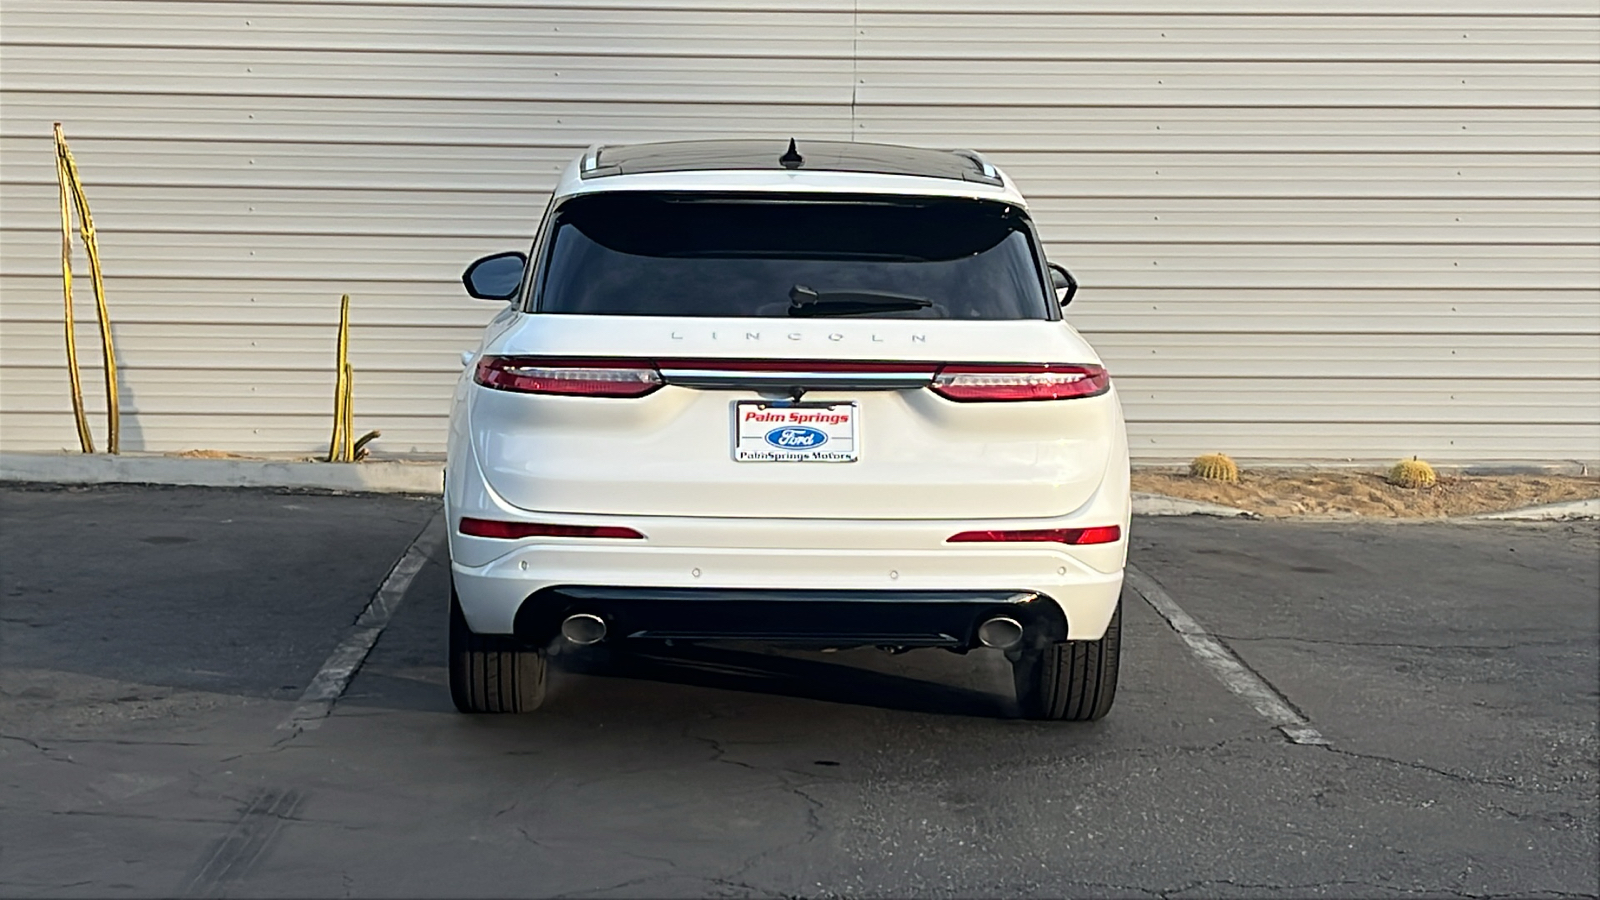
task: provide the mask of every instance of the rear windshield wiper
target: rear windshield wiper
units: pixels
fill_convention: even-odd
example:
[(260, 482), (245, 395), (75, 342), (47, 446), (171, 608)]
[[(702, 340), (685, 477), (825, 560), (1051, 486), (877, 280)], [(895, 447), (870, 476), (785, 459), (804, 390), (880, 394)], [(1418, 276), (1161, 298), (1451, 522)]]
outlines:
[(871, 312), (910, 311), (934, 306), (933, 301), (925, 298), (870, 290), (817, 291), (797, 283), (789, 292), (791, 303), (787, 313), (793, 317), (844, 316)]

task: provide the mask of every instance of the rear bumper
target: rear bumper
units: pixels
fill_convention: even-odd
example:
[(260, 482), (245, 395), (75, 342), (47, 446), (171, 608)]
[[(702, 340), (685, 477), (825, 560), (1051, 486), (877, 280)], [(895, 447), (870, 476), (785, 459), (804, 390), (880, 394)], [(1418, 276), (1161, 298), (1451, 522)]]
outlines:
[[(917, 592), (1037, 593), (1055, 604), (1065, 621), (1067, 639), (1096, 640), (1103, 634), (1120, 595), (1122, 579), (1122, 545), (1090, 548), (1106, 555), (1112, 571), (1101, 571), (1064, 549), (1046, 545), (945, 545), (937, 549), (872, 547), (837, 539), (834, 547), (792, 547), (660, 546), (654, 542), (541, 539), (522, 540), (485, 565), (451, 564), (456, 588), (468, 624), (475, 632), (508, 634), (517, 631), (518, 613), (524, 603), (550, 589), (566, 587), (615, 588), (633, 592), (642, 605), (663, 590), (828, 591), (839, 593), (836, 602), (886, 601), (886, 613), (910, 608), (891, 604)], [(738, 527), (751, 543), (758, 543), (765, 523), (783, 533), (795, 523), (742, 522)], [(791, 607), (772, 610), (772, 615), (793, 613)], [(452, 542), (472, 539), (453, 533)]]

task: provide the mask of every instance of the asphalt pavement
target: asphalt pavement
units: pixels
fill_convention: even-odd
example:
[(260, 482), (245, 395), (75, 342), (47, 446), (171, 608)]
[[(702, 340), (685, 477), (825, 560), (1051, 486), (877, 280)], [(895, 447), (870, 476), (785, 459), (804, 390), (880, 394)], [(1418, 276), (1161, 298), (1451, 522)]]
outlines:
[(435, 548), (325, 718), (295, 717), (320, 671), (371, 629), (369, 603), (409, 546), (438, 547), (436, 499), (192, 488), (0, 486), (0, 896), (452, 897), (543, 896), (620, 897), (1562, 897), (1600, 894), (1600, 524), (1325, 522), (1165, 518), (1134, 521), (1132, 562), (1244, 673), (1326, 741), (1295, 744), (1139, 591), (1125, 591), (1125, 657), (1116, 709), (1099, 724), (1041, 723), (1017, 719), (1007, 663), (996, 653), (779, 652), (745, 645), (562, 654), (545, 709), (525, 717), (467, 717), (451, 709), (444, 676), (447, 564)]

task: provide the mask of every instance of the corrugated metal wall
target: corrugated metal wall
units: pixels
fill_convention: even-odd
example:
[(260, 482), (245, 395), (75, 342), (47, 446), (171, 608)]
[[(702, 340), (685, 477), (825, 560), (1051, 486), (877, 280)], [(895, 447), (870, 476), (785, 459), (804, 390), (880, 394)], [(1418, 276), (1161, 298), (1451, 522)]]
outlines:
[[(559, 166), (585, 144), (705, 136), (790, 135), (975, 147), (993, 156), (1033, 199), (1046, 240), (1086, 286), (1071, 316), (1107, 357), (1123, 391), (1136, 454), (1147, 461), (1221, 449), (1248, 458), (1600, 459), (1600, 19), (1591, 0), (1130, 0), (1093, 6), (1060, 0), (562, 0), (543, 2), (186, 2), (182, 0), (0, 0), (0, 447), (28, 449), (75, 446), (64, 373), (51, 121), (66, 123), (100, 225), (122, 374), (124, 449), (313, 451), (327, 441), (338, 294), (352, 293), (358, 429), (383, 428), (380, 450), (438, 451), (458, 356), (493, 310), (464, 298), (455, 278), (473, 256), (526, 243)], [(80, 283), (81, 348), (95, 346), (86, 284)]]

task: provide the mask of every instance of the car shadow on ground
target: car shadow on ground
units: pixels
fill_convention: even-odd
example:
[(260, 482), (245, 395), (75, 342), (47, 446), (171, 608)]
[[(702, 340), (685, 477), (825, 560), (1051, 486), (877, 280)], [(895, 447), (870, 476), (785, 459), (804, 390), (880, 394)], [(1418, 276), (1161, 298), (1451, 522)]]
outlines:
[[(893, 656), (869, 648), (824, 655), (815, 652), (724, 644), (646, 645), (635, 647), (562, 648), (551, 660), (550, 694), (545, 711), (658, 703), (672, 685), (756, 695), (777, 696), (899, 711), (981, 718), (1016, 718), (1019, 714), (1009, 692), (990, 691), (949, 683), (971, 677), (978, 659), (929, 650)], [(442, 652), (437, 665), (392, 668), (379, 663), (364, 668), (338, 705), (345, 707), (383, 708), (416, 712), (452, 712)], [(717, 702), (707, 694), (706, 707)]]
[[(589, 676), (676, 684), (710, 689), (782, 696), (902, 711), (987, 718), (1009, 718), (1018, 715), (1011, 697), (927, 679), (970, 666), (971, 659), (932, 649), (894, 656), (870, 649), (841, 652), (838, 661), (817, 658), (814, 652), (707, 644), (661, 645), (576, 651), (567, 650), (556, 658), (562, 671)], [(877, 667), (907, 669), (926, 677), (881, 670)]]

